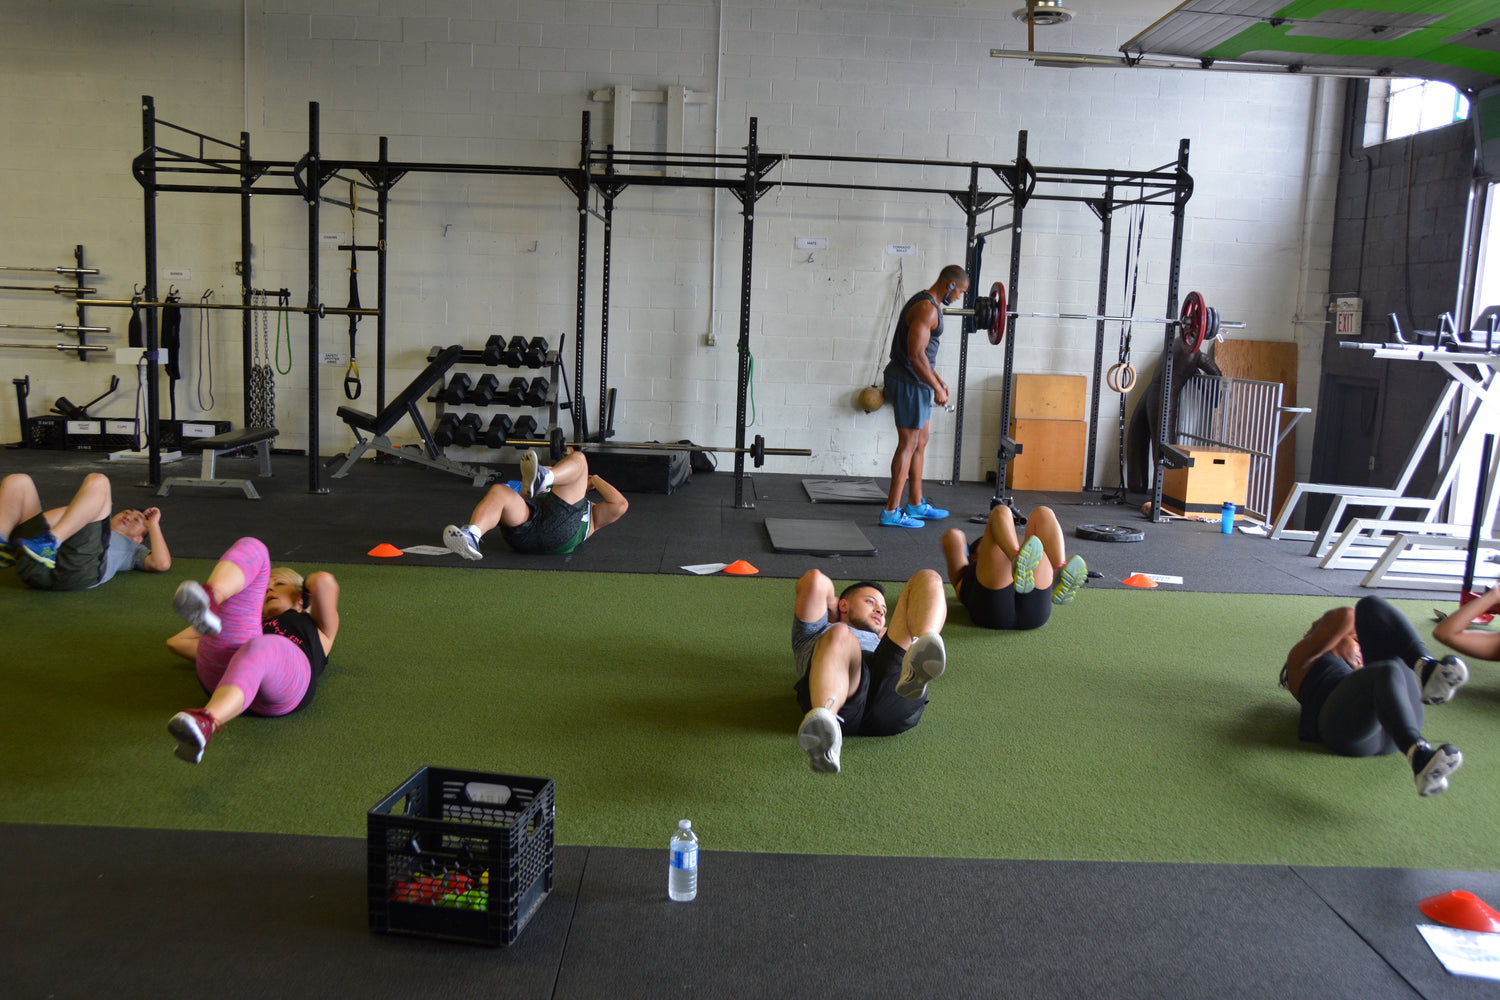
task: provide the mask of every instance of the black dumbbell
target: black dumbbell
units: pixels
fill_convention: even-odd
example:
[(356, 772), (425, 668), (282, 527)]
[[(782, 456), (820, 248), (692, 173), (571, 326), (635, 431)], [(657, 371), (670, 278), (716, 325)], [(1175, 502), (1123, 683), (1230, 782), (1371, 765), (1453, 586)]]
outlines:
[(453, 376), (440, 394), (440, 398), (444, 401), (451, 404), (461, 404), (466, 402), (472, 383), (470, 376), (466, 373), (458, 373)]
[(550, 386), (548, 379), (542, 376), (536, 376), (532, 380), (525, 398), (526, 405), (533, 406), (544, 406), (548, 401)]
[(502, 447), (512, 434), (512, 418), (507, 414), (497, 414), (491, 421), (484, 435), (484, 443), (490, 447)]
[(537, 440), (539, 436), (539, 428), (535, 417), (528, 414), (516, 419), (513, 426), (513, 433), (515, 438), (521, 440)]
[(526, 401), (530, 383), (527, 378), (520, 376), (512, 377), (510, 384), (503, 401), (506, 405), (517, 406), (528, 405)]
[(524, 356), (525, 363), (527, 367), (535, 369), (543, 367), (546, 363), (549, 347), (545, 337), (533, 337), (527, 346)]
[(486, 406), (493, 404), (500, 397), (501, 392), (497, 376), (492, 373), (484, 373), (480, 378), (469, 395), (469, 402), (475, 405)]
[(440, 447), (445, 448), (454, 443), (455, 435), (459, 421), (458, 415), (453, 413), (446, 413), (439, 420), (433, 432), (433, 440)]
[(454, 432), (453, 443), (461, 447), (472, 447), (477, 441), (484, 428), (482, 419), (477, 413), (467, 413), (460, 419)]
[(513, 367), (520, 367), (524, 362), (524, 357), (526, 346), (525, 338), (518, 336), (513, 336), (509, 341), (502, 355), (502, 364)]
[(502, 364), (505, 347), (505, 339), (499, 335), (491, 335), (486, 341), (482, 354), (483, 364), (492, 366)]

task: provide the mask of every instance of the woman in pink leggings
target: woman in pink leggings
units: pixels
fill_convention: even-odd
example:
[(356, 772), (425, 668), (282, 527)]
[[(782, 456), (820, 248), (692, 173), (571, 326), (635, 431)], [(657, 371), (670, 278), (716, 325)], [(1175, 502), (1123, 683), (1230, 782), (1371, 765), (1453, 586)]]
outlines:
[(210, 697), (205, 707), (176, 713), (167, 727), (178, 742), (174, 753), (186, 762), (198, 764), (211, 737), (228, 721), (244, 713), (266, 716), (287, 715), (309, 701), (330, 654), (339, 625), (339, 585), (332, 574), (321, 570), (304, 579), (285, 567), (272, 570), (265, 544), (248, 536), (235, 542), (216, 565), (205, 582), (184, 581), (174, 595), (174, 609), (190, 626), (167, 641), (170, 650), (195, 662), (198, 679)]

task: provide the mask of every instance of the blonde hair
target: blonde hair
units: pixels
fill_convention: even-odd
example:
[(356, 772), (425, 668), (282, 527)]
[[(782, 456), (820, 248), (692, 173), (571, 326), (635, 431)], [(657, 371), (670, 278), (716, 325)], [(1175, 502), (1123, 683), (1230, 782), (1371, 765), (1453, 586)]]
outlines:
[(290, 585), (300, 592), (305, 590), (304, 579), (301, 574), (288, 567), (278, 567), (271, 570), (269, 578), (269, 584), (285, 583)]

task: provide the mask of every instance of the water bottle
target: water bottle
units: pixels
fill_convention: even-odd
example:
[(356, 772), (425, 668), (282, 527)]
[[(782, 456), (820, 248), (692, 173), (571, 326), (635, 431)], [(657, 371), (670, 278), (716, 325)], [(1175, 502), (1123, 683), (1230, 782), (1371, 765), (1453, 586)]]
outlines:
[(1221, 532), (1225, 534), (1232, 534), (1234, 529), (1236, 506), (1233, 502), (1227, 502), (1222, 503), (1221, 522)]
[(671, 900), (681, 902), (691, 901), (695, 898), (697, 889), (698, 843), (696, 835), (692, 832), (690, 820), (684, 819), (679, 821), (677, 830), (670, 840), (670, 858), (668, 892)]

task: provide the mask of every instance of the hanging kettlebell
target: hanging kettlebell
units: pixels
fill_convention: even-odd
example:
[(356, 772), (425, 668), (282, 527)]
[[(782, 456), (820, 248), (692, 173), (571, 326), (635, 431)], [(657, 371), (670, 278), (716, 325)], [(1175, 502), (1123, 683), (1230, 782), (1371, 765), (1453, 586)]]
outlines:
[(863, 412), (872, 413), (880, 409), (885, 401), (883, 390), (878, 386), (872, 384), (858, 391), (855, 398), (856, 404)]

